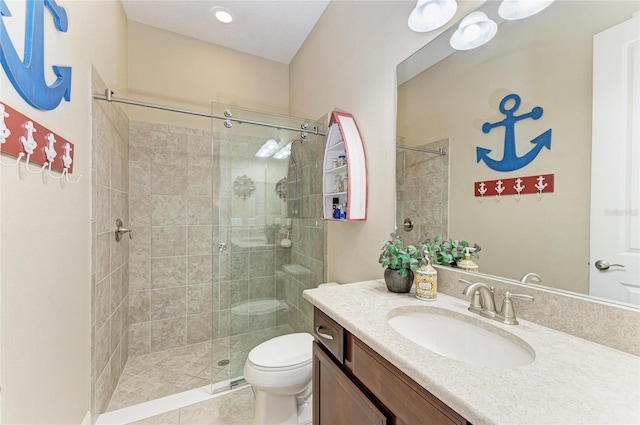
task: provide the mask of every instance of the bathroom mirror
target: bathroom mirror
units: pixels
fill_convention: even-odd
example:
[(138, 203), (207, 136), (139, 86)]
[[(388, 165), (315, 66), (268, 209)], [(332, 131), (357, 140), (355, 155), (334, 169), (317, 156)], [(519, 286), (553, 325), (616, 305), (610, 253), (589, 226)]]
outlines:
[[(590, 295), (590, 242), (592, 103), (593, 71), (593, 36), (631, 18), (640, 8), (640, 1), (563, 1), (557, 0), (541, 13), (522, 20), (504, 21), (497, 15), (499, 1), (487, 1), (478, 7), (499, 23), (498, 33), (489, 43), (473, 50), (455, 52), (449, 46), (449, 38), (458, 25), (454, 25), (398, 66), (397, 123), (398, 144), (411, 147), (439, 146), (447, 140), (448, 190), (442, 197), (449, 207), (427, 199), (413, 204), (413, 211), (405, 205), (397, 209), (407, 216), (397, 218), (398, 232), (411, 242), (435, 235), (436, 224), (444, 227), (450, 237), (481, 245), (480, 259), (476, 260), (482, 273), (520, 281), (526, 274), (533, 273), (541, 277), (541, 283), (534, 277), (531, 283), (585, 295)], [(539, 106), (544, 111), (539, 118), (519, 121), (515, 127), (516, 151), (522, 155), (532, 149), (531, 141), (547, 130), (551, 129), (551, 146), (540, 150), (534, 160), (522, 168), (511, 171), (496, 171), (477, 159), (477, 147), (491, 149), (490, 156), (497, 160), (502, 154), (505, 142), (504, 127), (483, 133), (483, 123), (496, 123), (506, 118), (500, 111), (501, 100), (515, 93), (522, 99), (514, 115), (529, 113)], [(476, 197), (475, 182), (554, 174), (554, 191), (520, 195)], [(425, 165), (433, 162), (436, 155), (398, 149), (398, 193), (408, 188), (399, 186), (409, 178), (415, 167), (404, 168), (400, 157), (422, 158)], [(427, 224), (408, 232), (403, 231), (403, 220), (416, 213)], [(610, 204), (610, 211), (623, 213), (637, 222), (638, 210)], [(423, 178), (412, 190), (427, 192), (440, 182)], [(611, 297), (611, 301), (634, 304), (634, 287), (628, 300)]]

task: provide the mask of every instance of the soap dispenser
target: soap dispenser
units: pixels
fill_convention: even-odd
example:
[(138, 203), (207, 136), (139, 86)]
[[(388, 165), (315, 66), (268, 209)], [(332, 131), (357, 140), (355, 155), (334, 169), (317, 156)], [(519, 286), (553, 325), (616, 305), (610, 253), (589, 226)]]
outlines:
[(461, 269), (468, 272), (472, 272), (474, 273), (478, 272), (478, 265), (474, 262), (471, 259), (471, 257), (470, 250), (474, 248), (466, 247), (465, 250), (465, 258), (459, 262), (457, 266)]
[(423, 252), (423, 265), (416, 271), (415, 278), (415, 294), (416, 298), (428, 301), (435, 301), (437, 298), (437, 272), (432, 265), (431, 260), (425, 249)]

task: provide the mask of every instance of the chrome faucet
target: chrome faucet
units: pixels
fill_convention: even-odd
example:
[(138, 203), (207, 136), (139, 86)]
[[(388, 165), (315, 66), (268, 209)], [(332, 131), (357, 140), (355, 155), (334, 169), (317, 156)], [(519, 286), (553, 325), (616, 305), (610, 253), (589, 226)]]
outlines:
[(471, 302), (468, 310), (472, 312), (506, 324), (515, 325), (519, 324), (516, 318), (514, 307), (511, 300), (516, 299), (534, 301), (534, 297), (529, 295), (519, 294), (513, 294), (509, 292), (505, 292), (503, 303), (499, 312), (496, 309), (494, 288), (487, 285), (481, 282), (471, 283), (460, 278), (460, 281), (468, 285), (463, 291), (463, 295), (471, 295)]

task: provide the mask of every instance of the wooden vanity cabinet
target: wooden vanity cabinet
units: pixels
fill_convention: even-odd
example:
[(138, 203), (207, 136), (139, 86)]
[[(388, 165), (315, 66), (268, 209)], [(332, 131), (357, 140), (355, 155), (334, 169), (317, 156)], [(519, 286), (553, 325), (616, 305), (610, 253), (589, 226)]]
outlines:
[(373, 350), (315, 307), (314, 312), (314, 331), (316, 338), (313, 361), (314, 371), (314, 406), (313, 425), (354, 425), (377, 424), (410, 425), (465, 425), (470, 423), (434, 396)]

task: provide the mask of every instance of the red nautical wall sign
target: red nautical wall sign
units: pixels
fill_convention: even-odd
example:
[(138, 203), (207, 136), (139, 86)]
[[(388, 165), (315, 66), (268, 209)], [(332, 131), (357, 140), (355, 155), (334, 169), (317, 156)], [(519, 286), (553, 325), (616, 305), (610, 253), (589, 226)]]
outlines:
[(488, 180), (475, 182), (474, 187), (474, 196), (479, 197), (494, 195), (500, 196), (505, 195), (514, 195), (538, 193), (538, 194), (554, 192), (554, 174), (545, 174), (525, 177), (506, 178), (495, 180)]
[(34, 163), (42, 166), (49, 165), (51, 169), (71, 174), (73, 170), (74, 145), (59, 135), (0, 101), (0, 149), (3, 154), (7, 154), (23, 159), (28, 163)]

